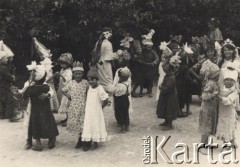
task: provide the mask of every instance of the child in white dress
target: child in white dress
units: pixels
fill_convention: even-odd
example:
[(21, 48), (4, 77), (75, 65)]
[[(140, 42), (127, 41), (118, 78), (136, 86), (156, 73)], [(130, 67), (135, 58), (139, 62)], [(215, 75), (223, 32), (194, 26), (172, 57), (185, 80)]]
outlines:
[[(223, 140), (224, 144), (229, 142), (231, 143), (233, 147), (237, 147), (235, 140), (236, 137), (235, 134), (237, 126), (236, 125), (237, 123), (236, 116), (237, 118), (236, 107), (238, 103), (239, 95), (238, 90), (236, 84), (237, 84), (238, 72), (235, 70), (231, 70), (227, 69), (223, 71), (223, 83), (224, 85), (220, 87), (220, 91), (219, 100), (220, 100), (219, 105), (219, 113), (218, 120), (217, 131), (216, 135), (218, 139)], [(231, 149), (231, 147), (227, 147), (227, 149)]]
[(84, 142), (83, 149), (84, 151), (88, 151), (91, 147), (92, 145), (92, 149), (94, 149), (98, 147), (98, 143), (101, 142), (105, 142), (107, 139), (107, 135), (104, 117), (103, 110), (103, 109), (108, 103), (108, 95), (104, 90), (102, 86), (98, 85), (98, 74), (96, 69), (90, 69), (87, 75), (89, 84), (90, 86), (87, 93), (87, 97), (85, 110), (84, 127), (83, 125), (82, 141)]

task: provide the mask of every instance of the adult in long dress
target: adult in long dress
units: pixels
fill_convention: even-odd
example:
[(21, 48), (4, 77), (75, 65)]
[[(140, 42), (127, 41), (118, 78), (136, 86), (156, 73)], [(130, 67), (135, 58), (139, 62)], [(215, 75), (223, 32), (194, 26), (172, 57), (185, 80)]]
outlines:
[(112, 60), (113, 60), (117, 57), (117, 53), (113, 53), (113, 49), (112, 44), (109, 40), (111, 38), (112, 34), (112, 29), (108, 27), (105, 27), (103, 30), (101, 35), (94, 48), (93, 53), (91, 65), (96, 67), (98, 71), (99, 80), (99, 84), (103, 87), (106, 92), (109, 92), (111, 88), (113, 85), (113, 79), (112, 64)]

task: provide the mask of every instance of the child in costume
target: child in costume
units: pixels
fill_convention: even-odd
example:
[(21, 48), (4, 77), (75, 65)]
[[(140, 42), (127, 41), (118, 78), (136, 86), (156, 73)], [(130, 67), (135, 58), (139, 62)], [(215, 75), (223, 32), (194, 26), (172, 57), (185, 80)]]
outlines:
[(68, 114), (67, 129), (71, 134), (78, 135), (79, 137), (78, 141), (75, 147), (77, 149), (82, 147), (82, 140), (81, 142), (82, 137), (83, 125), (84, 121), (85, 111), (86, 95), (89, 85), (87, 81), (88, 80), (82, 79), (82, 78), (84, 74), (83, 64), (76, 62), (73, 65), (73, 80), (68, 83), (62, 90), (63, 90), (63, 94), (69, 99), (70, 103), (70, 105), (68, 109)]
[(59, 108), (59, 103), (56, 92), (53, 79), (54, 75), (53, 74), (52, 67), (53, 67), (51, 59), (52, 54), (51, 54), (49, 49), (48, 49), (41, 43), (35, 38), (33, 38), (33, 43), (39, 56), (40, 56), (41, 62), (39, 63), (45, 66), (47, 76), (46, 77), (46, 81), (51, 88), (53, 92), (53, 95), (51, 99), (50, 100), (51, 108), (54, 113), (57, 113)]
[[(31, 101), (29, 97), (27, 107), (24, 113), (24, 126), (26, 127), (27, 131), (27, 142), (23, 149), (27, 150), (30, 149), (32, 146), (32, 133), (30, 129), (29, 130), (30, 126), (29, 124), (30, 122), (31, 108)], [(34, 85), (35, 83), (34, 78), (33, 80), (34, 75), (34, 71), (37, 65), (38, 64), (34, 61), (31, 61), (33, 62), (29, 65), (27, 65), (28, 70), (31, 72), (30, 75), (29, 80), (24, 83), (24, 87), (21, 89), (17, 92), (23, 96), (25, 92), (29, 87)], [(49, 98), (53, 97), (54, 92), (50, 86), (50, 90), (46, 93), (41, 93), (43, 94), (39, 95), (39, 99), (42, 99)], [(48, 83), (43, 83), (46, 84)]]
[(162, 128), (162, 130), (169, 130), (173, 129), (173, 127), (172, 122), (177, 118), (177, 114), (179, 110), (178, 100), (176, 88), (176, 81), (174, 71), (174, 69), (180, 62), (179, 58), (176, 56), (172, 56), (168, 62), (167, 62), (163, 65), (163, 69), (166, 74), (163, 80), (163, 81), (162, 85), (158, 88), (160, 89), (160, 94), (158, 102), (157, 109), (156, 113), (159, 119), (160, 118), (165, 119), (165, 122), (161, 123), (160, 125)]
[(98, 147), (98, 143), (101, 142), (105, 142), (107, 139), (107, 135), (104, 117), (103, 110), (103, 109), (108, 103), (108, 94), (106, 93), (101, 85), (98, 85), (98, 74), (97, 69), (93, 68), (91, 69), (90, 69), (87, 75), (89, 84), (90, 86), (87, 93), (87, 97), (85, 111), (84, 125), (83, 127), (82, 140), (84, 143), (83, 149), (84, 151), (88, 151), (91, 147), (92, 145), (92, 149), (96, 149)]
[(159, 48), (162, 52), (161, 60), (158, 67), (158, 74), (159, 74), (157, 87), (156, 96), (156, 100), (158, 100), (160, 93), (159, 85), (160, 86), (161, 86), (164, 78), (166, 74), (163, 69), (163, 64), (165, 64), (168, 59), (169, 59), (172, 54), (172, 51), (169, 49), (168, 44), (169, 46), (170, 42), (167, 43), (164, 41), (160, 43)]
[[(201, 143), (204, 143), (206, 146), (208, 143), (208, 137), (211, 135), (215, 135), (216, 133), (217, 122), (218, 116), (218, 98), (219, 92), (218, 79), (220, 71), (219, 67), (215, 64), (213, 63), (209, 60), (207, 60), (207, 61), (203, 63), (203, 68), (202, 66), (201, 72), (205, 77), (206, 83), (203, 89), (202, 96), (201, 110), (199, 116), (199, 125), (198, 130), (202, 136), (201, 137)], [(206, 155), (208, 153), (207, 149), (203, 148), (199, 150), (201, 153)]]
[[(237, 124), (236, 117), (236, 107), (239, 102), (238, 99), (239, 99), (239, 95), (237, 87), (238, 72), (232, 68), (228, 66), (223, 72), (223, 84), (220, 88), (219, 103), (219, 113), (217, 129), (216, 135), (218, 139), (222, 140), (225, 143), (230, 142), (233, 146), (237, 147), (235, 140), (236, 140), (236, 134), (235, 136), (236, 128), (236, 122)], [(230, 147), (227, 148), (230, 149)]]
[(72, 82), (72, 69), (71, 69), (73, 61), (72, 55), (69, 53), (63, 53), (58, 60), (58, 62), (62, 68), (59, 74), (59, 72), (54, 73), (54, 77), (56, 76), (60, 76), (59, 87), (57, 91), (58, 101), (60, 102), (60, 106), (58, 112), (62, 114), (66, 114), (66, 119), (61, 121), (62, 125), (65, 126), (67, 125), (67, 113), (69, 105), (69, 101), (67, 97), (62, 93), (62, 88), (67, 85), (71, 80)]
[(3, 51), (0, 50), (0, 118), (3, 119), (7, 118), (11, 120), (13, 117), (14, 119), (13, 106), (15, 105), (10, 103), (12, 98), (13, 98), (10, 89), (14, 80), (15, 80), (15, 76), (12, 75), (6, 65), (8, 61), (8, 56), (7, 52)]
[(34, 139), (36, 139), (36, 145), (35, 145), (31, 148), (36, 151), (42, 151), (43, 148), (41, 144), (41, 139), (49, 139), (48, 146), (49, 150), (55, 147), (56, 136), (59, 134), (53, 114), (51, 111), (50, 104), (50, 96), (49, 94), (49, 98), (44, 98), (42, 99), (38, 97), (43, 93), (48, 93), (50, 89), (50, 87), (46, 84), (44, 84), (46, 77), (46, 73), (45, 69), (43, 65), (37, 65), (34, 71), (33, 78), (33, 79), (35, 83), (34, 85), (28, 87), (24, 93), (23, 97), (26, 98), (30, 97), (31, 101), (31, 111), (29, 125), (29, 131)]

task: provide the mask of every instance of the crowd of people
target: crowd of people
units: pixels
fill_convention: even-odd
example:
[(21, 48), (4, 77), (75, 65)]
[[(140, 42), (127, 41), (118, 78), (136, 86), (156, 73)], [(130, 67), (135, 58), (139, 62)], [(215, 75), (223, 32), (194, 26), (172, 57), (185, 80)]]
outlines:
[[(201, 102), (201, 108), (199, 118), (199, 132), (202, 136), (200, 142), (207, 144), (209, 135), (215, 135), (226, 143), (230, 142), (236, 148), (235, 136), (237, 119), (237, 112), (240, 108), (239, 101), (239, 84), (240, 62), (237, 48), (230, 39), (224, 40), (218, 26), (218, 19), (212, 18), (208, 23), (210, 31), (206, 37), (193, 37), (190, 45), (182, 43), (182, 35), (172, 37), (170, 42), (161, 42), (159, 48), (161, 56), (154, 50), (152, 40), (155, 30), (151, 29), (149, 33), (141, 36), (142, 41), (133, 38), (128, 34), (120, 43), (120, 49), (114, 53), (110, 39), (113, 31), (108, 27), (104, 28), (93, 50), (90, 69), (87, 73), (87, 80), (83, 78), (85, 71), (82, 63), (73, 60), (71, 53), (62, 53), (57, 62), (61, 68), (60, 72), (53, 73), (51, 57), (51, 52), (35, 38), (33, 38), (34, 46), (41, 60), (38, 64), (34, 61), (27, 67), (29, 71), (29, 80), (25, 82), (24, 87), (19, 89), (11, 85), (15, 79), (14, 67), (12, 61), (14, 54), (1, 40), (0, 47), (0, 115), (1, 119), (7, 118), (14, 122), (22, 118), (19, 114), (17, 102), (22, 99), (28, 99), (28, 104), (25, 111), (24, 121), (27, 126), (28, 131), (25, 149), (32, 149), (38, 151), (42, 151), (41, 139), (49, 139), (48, 148), (51, 149), (55, 147), (56, 136), (59, 134), (53, 113), (65, 114), (67, 118), (60, 122), (71, 134), (78, 135), (79, 138), (75, 147), (77, 149), (82, 147), (84, 151), (97, 148), (99, 142), (105, 142), (107, 138), (103, 109), (107, 106), (111, 106), (115, 114), (116, 121), (119, 127), (119, 133), (125, 133), (129, 131), (130, 120), (129, 111), (133, 110), (131, 98), (144, 97), (143, 89), (147, 88), (147, 95), (153, 98), (153, 88), (155, 73), (158, 68), (159, 76), (156, 93), (157, 106), (156, 113), (157, 117), (165, 120), (160, 126), (162, 130), (173, 130), (173, 121), (178, 118), (185, 117), (191, 114), (190, 105), (192, 95), (198, 95)], [(55, 89), (54, 78), (59, 78), (58, 89)], [(113, 76), (113, 61), (117, 69)], [(140, 87), (140, 92), (136, 93), (137, 87)], [(37, 140), (34, 146), (32, 139)], [(203, 148), (202, 153), (208, 154)]]

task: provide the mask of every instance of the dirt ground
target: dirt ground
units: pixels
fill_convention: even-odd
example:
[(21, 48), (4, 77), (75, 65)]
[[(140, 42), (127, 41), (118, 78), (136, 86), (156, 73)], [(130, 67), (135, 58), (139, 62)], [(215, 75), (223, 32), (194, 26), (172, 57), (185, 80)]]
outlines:
[[(160, 140), (164, 136), (172, 136), (168, 142), (164, 147), (164, 149), (170, 156), (174, 152), (178, 151), (180, 149), (174, 147), (176, 143), (180, 142), (185, 143), (189, 146), (190, 160), (192, 157), (192, 143), (196, 143), (200, 141), (200, 136), (197, 131), (199, 114), (199, 105), (196, 97), (193, 96), (193, 103), (191, 106), (192, 115), (185, 118), (180, 118), (174, 121), (174, 129), (170, 131), (161, 131), (159, 125), (163, 120), (157, 118), (155, 112), (157, 104), (155, 97), (151, 98), (145, 96), (141, 98), (132, 98), (134, 111), (130, 115), (131, 121), (130, 132), (123, 134), (117, 133), (117, 129), (113, 111), (107, 107), (104, 113), (107, 126), (107, 130), (109, 137), (108, 142), (101, 144), (97, 150), (85, 152), (80, 149), (78, 150), (74, 149), (77, 140), (77, 136), (72, 136), (67, 132), (65, 127), (58, 126), (60, 134), (57, 138), (56, 148), (52, 150), (48, 150), (47, 145), (47, 140), (43, 141), (44, 150), (41, 152), (36, 152), (31, 150), (25, 151), (24, 147), (26, 139), (26, 130), (23, 125), (23, 121), (16, 123), (9, 123), (8, 120), (0, 120), (0, 129), (1, 133), (0, 142), (0, 163), (1, 167), (113, 167), (117, 166), (122, 167), (159, 166), (164, 167), (171, 166), (218, 166), (216, 167), (227, 166), (220, 162), (214, 165), (213, 165), (208, 162), (207, 156), (200, 155), (199, 164), (188, 164), (184, 163), (180, 165), (176, 164), (169, 164), (163, 161), (159, 154), (158, 159), (158, 164), (147, 165), (142, 163), (144, 150), (142, 137), (147, 136), (159, 136)], [(214, 150), (214, 159), (217, 159), (220, 151), (220, 148)], [(64, 116), (56, 114), (55, 117), (58, 123)], [(239, 164), (230, 163), (228, 166), (239, 166)], [(239, 145), (240, 134), (238, 130), (237, 136)], [(240, 160), (239, 151), (237, 149), (237, 159)], [(217, 141), (215, 137), (213, 141), (222, 144), (222, 141)], [(230, 155), (225, 158), (230, 159)], [(182, 159), (180, 155), (179, 159)]]

